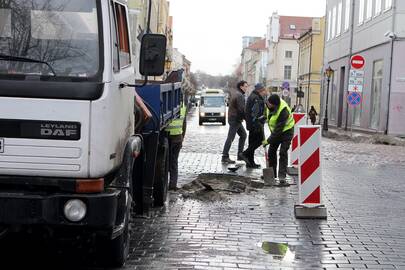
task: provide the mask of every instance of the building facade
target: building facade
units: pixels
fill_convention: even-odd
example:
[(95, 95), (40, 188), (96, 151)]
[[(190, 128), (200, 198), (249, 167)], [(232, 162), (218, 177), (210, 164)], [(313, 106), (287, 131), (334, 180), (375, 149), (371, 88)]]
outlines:
[(305, 17), (280, 16), (276, 13), (273, 13), (267, 27), (266, 41), (267, 55), (267, 75), (266, 77), (267, 85), (272, 92), (280, 93), (284, 90), (289, 90), (288, 96), (293, 92), (297, 91), (298, 60), (299, 58), (299, 46), (297, 40), (303, 33), (309, 31), (312, 26), (312, 18)]
[(252, 43), (249, 44), (247, 43), (248, 46), (243, 48), (241, 58), (242, 69), (241, 67), (242, 75), (242, 79), (248, 82), (249, 86), (253, 86), (257, 83), (261, 83), (265, 84), (266, 82), (265, 78), (266, 74), (266, 67), (267, 53), (265, 43), (265, 38), (258, 39), (254, 38), (256, 39), (251, 39)]
[(325, 18), (314, 18), (311, 29), (303, 34), (301, 36), (298, 40), (299, 48), (298, 86), (298, 90), (305, 95), (298, 98), (298, 92), (292, 93), (292, 104), (302, 104), (307, 113), (312, 105), (318, 113), (320, 112), (321, 98), (321, 85), (323, 60), (324, 38), (324, 34)]
[[(328, 115), (330, 124), (339, 128), (345, 128), (352, 127), (358, 130), (396, 135), (405, 135), (405, 67), (402, 62), (405, 57), (405, 1), (394, 0), (327, 0), (326, 37), (324, 63), (324, 70), (329, 66), (335, 71), (331, 80), (328, 104), (330, 109)], [(350, 107), (346, 101), (349, 88), (350, 58), (358, 54), (362, 55), (365, 59), (363, 92), (361, 105), (356, 107)], [(325, 108), (326, 96), (323, 91), (323, 108)], [(327, 89), (326, 83), (322, 88)]]

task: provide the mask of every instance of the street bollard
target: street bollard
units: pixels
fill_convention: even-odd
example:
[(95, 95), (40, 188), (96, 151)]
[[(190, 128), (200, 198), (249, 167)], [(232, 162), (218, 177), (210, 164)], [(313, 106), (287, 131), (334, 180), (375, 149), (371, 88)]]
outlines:
[(297, 205), (295, 205), (295, 217), (299, 219), (327, 219), (327, 212), (326, 208), (322, 203), (322, 181), (321, 158), (321, 126), (300, 126), (298, 134), (299, 148), (299, 161), (300, 159), (299, 168), (299, 201)]
[(295, 122), (294, 131), (294, 136), (292, 142), (291, 150), (289, 159), (290, 165), (288, 169), (288, 174), (291, 175), (298, 175), (299, 157), (299, 150), (298, 135), (299, 127), (305, 125), (306, 125), (307, 118), (305, 113), (293, 113), (293, 117)]

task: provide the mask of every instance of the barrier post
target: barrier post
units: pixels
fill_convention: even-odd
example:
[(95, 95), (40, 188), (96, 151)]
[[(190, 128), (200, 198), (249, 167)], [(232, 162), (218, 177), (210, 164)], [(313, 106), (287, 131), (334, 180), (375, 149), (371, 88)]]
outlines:
[(305, 113), (293, 113), (293, 117), (295, 122), (294, 131), (294, 136), (292, 142), (290, 156), (289, 161), (288, 174), (291, 175), (298, 175), (299, 157), (299, 148), (298, 135), (299, 127), (305, 125), (307, 121), (307, 117)]
[(298, 134), (299, 148), (299, 179), (298, 183), (299, 189), (299, 201), (297, 205), (295, 205), (295, 217), (299, 219), (327, 219), (327, 209), (322, 203), (322, 178), (321, 155), (321, 126), (300, 126)]

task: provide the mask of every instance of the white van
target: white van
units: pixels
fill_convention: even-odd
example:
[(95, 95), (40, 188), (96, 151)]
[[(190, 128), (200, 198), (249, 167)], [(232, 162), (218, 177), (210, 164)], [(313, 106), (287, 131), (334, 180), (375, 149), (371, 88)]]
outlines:
[(201, 93), (199, 112), (199, 125), (201, 125), (205, 122), (220, 122), (224, 125), (226, 125), (226, 106), (225, 95), (223, 90), (217, 89), (208, 89)]

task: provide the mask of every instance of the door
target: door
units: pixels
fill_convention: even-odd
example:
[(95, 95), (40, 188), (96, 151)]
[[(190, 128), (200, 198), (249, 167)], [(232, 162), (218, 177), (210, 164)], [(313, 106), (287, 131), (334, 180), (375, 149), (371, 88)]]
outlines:
[(339, 92), (338, 115), (337, 127), (342, 127), (343, 115), (344, 98), (345, 88), (345, 72), (346, 68), (345, 67), (341, 67), (340, 74)]

